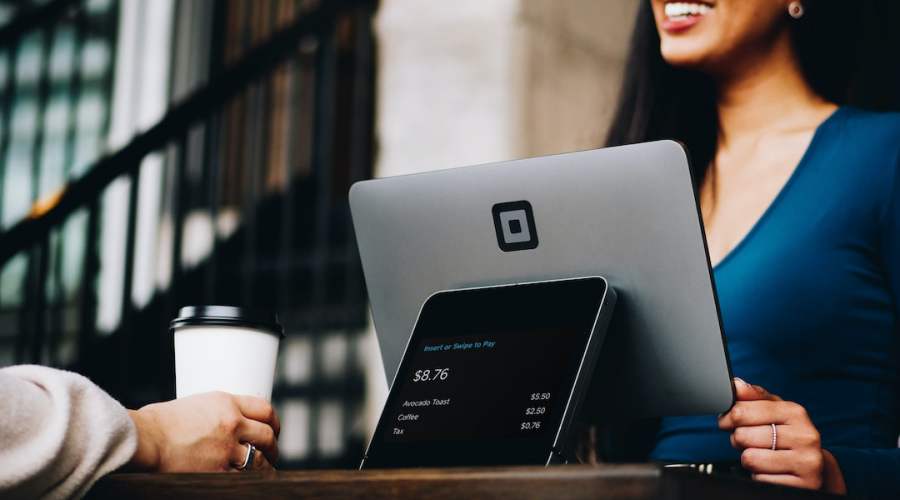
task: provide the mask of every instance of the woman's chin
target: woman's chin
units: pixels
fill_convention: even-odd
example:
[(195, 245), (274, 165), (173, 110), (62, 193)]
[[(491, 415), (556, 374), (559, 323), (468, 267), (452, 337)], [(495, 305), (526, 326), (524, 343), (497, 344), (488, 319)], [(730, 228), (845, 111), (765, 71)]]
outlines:
[(661, 46), (661, 53), (665, 61), (670, 65), (676, 67), (698, 71), (704, 73), (715, 73), (716, 59), (716, 54), (711, 53), (712, 51), (706, 50), (698, 44), (681, 42), (679, 43), (664, 43)]
[(682, 53), (677, 52), (673, 53), (663, 53), (663, 59), (670, 65), (676, 67), (700, 71), (703, 72), (706, 65), (706, 60), (704, 58), (692, 53)]

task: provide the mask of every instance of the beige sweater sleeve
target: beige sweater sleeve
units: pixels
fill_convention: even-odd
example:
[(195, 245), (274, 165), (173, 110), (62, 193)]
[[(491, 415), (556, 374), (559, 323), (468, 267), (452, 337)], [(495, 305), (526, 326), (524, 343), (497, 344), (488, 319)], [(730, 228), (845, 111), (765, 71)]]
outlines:
[(88, 379), (78, 374), (39, 366), (27, 365), (0, 369), (0, 499), (62, 499), (82, 497), (96, 480), (128, 462), (136, 450), (137, 435), (133, 422), (120, 404)]

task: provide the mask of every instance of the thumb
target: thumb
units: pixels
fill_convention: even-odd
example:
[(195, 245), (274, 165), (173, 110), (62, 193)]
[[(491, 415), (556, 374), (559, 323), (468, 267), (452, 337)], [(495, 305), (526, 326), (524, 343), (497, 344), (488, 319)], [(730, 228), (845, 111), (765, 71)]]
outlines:
[(734, 382), (737, 399), (739, 401), (755, 401), (760, 400), (781, 401), (780, 397), (768, 393), (763, 387), (752, 385), (739, 378), (735, 377)]

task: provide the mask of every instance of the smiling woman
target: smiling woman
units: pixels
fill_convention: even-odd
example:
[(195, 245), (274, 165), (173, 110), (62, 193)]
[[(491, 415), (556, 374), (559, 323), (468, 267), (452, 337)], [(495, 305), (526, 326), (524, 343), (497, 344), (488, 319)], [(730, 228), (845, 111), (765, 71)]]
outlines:
[(651, 436), (645, 458), (666, 462), (736, 462), (756, 479), (871, 498), (895, 498), (900, 488), (900, 305), (900, 114), (867, 112), (845, 104), (854, 70), (861, 13), (875, 10), (877, 0), (849, 4), (838, 0), (721, 0), (702, 2), (645, 0), (639, 14), (618, 111), (608, 138), (609, 146), (667, 138), (683, 141), (689, 149), (734, 374), (759, 386), (736, 380), (737, 404), (723, 416), (665, 417)]

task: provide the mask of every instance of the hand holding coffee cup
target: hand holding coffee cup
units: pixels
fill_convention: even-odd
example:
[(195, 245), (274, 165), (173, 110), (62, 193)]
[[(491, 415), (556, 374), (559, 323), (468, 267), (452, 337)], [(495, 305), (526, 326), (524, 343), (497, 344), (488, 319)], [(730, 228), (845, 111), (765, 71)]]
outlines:
[[(211, 438), (228, 442), (230, 446), (214, 446), (218, 450), (233, 449), (229, 457), (210, 455), (214, 469), (224, 467), (239, 470), (266, 470), (277, 460), (278, 417), (267, 401), (271, 400), (279, 343), (284, 336), (284, 330), (274, 313), (255, 309), (226, 306), (189, 306), (181, 309), (177, 318), (170, 323), (174, 338), (176, 362), (176, 401), (169, 404), (188, 404), (198, 398), (208, 399), (226, 395), (225, 406), (237, 404), (241, 407), (236, 420), (239, 424), (227, 434)], [(262, 408), (255, 413), (247, 409), (255, 406)], [(253, 398), (264, 399), (260, 405), (254, 403)]]
[(215, 391), (192, 395), (165, 402), (151, 404), (129, 412), (138, 434), (138, 447), (125, 470), (132, 471), (176, 472), (250, 471), (271, 470), (278, 459), (278, 438), (280, 423), (274, 408), (264, 399)]

